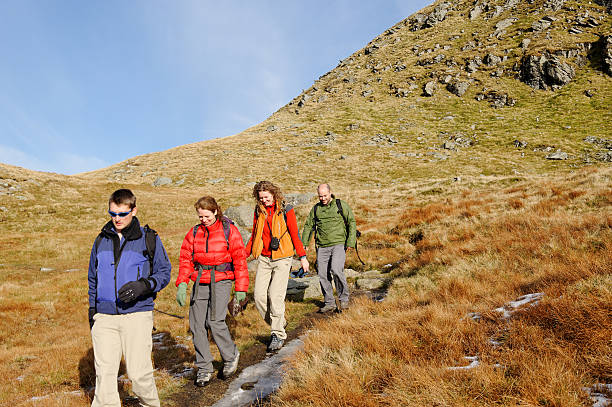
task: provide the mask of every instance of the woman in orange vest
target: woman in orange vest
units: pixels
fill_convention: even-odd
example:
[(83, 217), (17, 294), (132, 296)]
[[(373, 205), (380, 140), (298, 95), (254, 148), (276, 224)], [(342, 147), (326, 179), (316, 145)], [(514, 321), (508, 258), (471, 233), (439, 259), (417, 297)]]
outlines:
[(292, 207), (285, 205), (284, 198), (278, 186), (268, 181), (261, 181), (253, 187), (253, 196), (257, 203), (255, 208), (252, 234), (246, 248), (247, 256), (251, 255), (259, 260), (256, 273), (254, 291), (255, 306), (262, 317), (271, 327), (271, 336), (268, 348), (269, 352), (276, 351), (282, 348), (286, 339), (285, 300), (287, 285), (293, 257), (295, 251), (300, 258), (301, 265), (305, 272), (309, 272), (309, 264), (306, 258), (306, 253), (299, 236), (295, 213)]

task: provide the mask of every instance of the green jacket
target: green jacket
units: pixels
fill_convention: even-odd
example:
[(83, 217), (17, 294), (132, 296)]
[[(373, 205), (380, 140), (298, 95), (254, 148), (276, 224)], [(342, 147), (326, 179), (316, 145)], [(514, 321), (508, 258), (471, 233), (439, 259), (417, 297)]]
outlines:
[[(345, 201), (341, 201), (342, 211), (348, 222), (348, 232), (343, 218), (338, 212), (336, 201), (332, 194), (332, 200), (326, 205), (318, 203), (312, 208), (304, 225), (301, 238), (304, 245), (308, 245), (313, 234), (315, 234), (315, 244), (319, 247), (327, 247), (342, 244), (346, 247), (355, 247), (356, 243), (356, 222), (352, 211), (349, 205)], [(316, 207), (317, 224), (315, 225), (315, 218), (314, 213)], [(316, 233), (314, 227), (316, 226)]]

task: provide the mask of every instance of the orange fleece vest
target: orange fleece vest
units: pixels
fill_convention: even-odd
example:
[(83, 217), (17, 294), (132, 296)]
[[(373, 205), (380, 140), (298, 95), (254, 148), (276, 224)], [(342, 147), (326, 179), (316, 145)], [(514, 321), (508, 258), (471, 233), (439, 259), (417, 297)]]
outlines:
[[(273, 214), (271, 225), (272, 236), (279, 238), (280, 237), (279, 249), (271, 252), (271, 256), (272, 260), (280, 259), (293, 256), (294, 252), (294, 247), (291, 237), (284, 219), (283, 208), (276, 210)], [(259, 257), (263, 249), (263, 238), (262, 240), (263, 229), (266, 225), (267, 212), (264, 207), (260, 204), (255, 230), (254, 236), (252, 243), (252, 253), (255, 258)]]

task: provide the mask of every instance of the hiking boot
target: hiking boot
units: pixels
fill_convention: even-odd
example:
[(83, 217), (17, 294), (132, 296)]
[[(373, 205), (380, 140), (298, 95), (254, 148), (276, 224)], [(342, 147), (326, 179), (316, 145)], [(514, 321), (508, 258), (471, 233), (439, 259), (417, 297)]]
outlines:
[(203, 387), (205, 386), (211, 381), (213, 374), (212, 372), (206, 372), (202, 370), (198, 370), (196, 379), (195, 380), (194, 384), (198, 387)]
[(341, 302), (340, 304), (340, 308), (341, 310), (345, 310), (349, 309), (349, 303), (348, 301), (346, 302)]
[(274, 332), (271, 336), (271, 339), (267, 349), (269, 351), (267, 352), (272, 352), (280, 350), (283, 347), (284, 343), (284, 339), (279, 338)]
[(223, 372), (223, 378), (227, 378), (230, 376), (237, 370), (240, 353), (241, 352), (237, 351), (236, 356), (233, 361), (229, 361), (224, 363)]
[(336, 305), (334, 304), (327, 304), (320, 308), (318, 312), (321, 313), (326, 313), (337, 310), (336, 309)]

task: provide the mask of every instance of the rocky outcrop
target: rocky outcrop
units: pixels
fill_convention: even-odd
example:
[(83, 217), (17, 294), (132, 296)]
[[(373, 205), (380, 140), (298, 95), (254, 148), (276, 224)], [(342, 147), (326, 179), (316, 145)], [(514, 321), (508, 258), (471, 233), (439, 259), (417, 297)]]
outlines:
[(436, 84), (434, 81), (430, 81), (426, 83), (423, 88), (423, 93), (424, 95), (429, 97), (433, 96), (436, 90)]
[(541, 19), (535, 22), (531, 25), (531, 30), (534, 31), (542, 31), (550, 27), (555, 20), (556, 22), (556, 18), (551, 16), (546, 16)]
[(606, 7), (607, 12), (612, 14), (612, 0), (595, 0), (595, 4), (596, 3), (602, 6)]
[(167, 177), (159, 177), (151, 184), (156, 187), (170, 184), (172, 183), (172, 179)]
[(284, 195), (286, 203), (291, 205), (295, 207), (296, 206), (310, 203), (313, 198), (317, 196), (315, 193), (288, 193)]
[(414, 31), (432, 27), (445, 19), (452, 6), (449, 2), (444, 2), (435, 7), (435, 8), (431, 13), (427, 14), (423, 14), (419, 13), (414, 16), (411, 21), (411, 30)]
[(608, 75), (612, 76), (612, 36), (604, 36), (603, 39), (603, 44), (602, 57), (604, 70)]
[(547, 0), (544, 5), (544, 8), (548, 10), (556, 11), (560, 10), (563, 6), (566, 0)]
[(510, 97), (506, 94), (492, 90), (490, 91), (484, 91), (476, 95), (475, 99), (479, 101), (483, 100), (487, 100), (490, 102), (491, 106), (495, 108), (499, 108), (507, 106), (515, 106), (516, 100)]
[(520, 75), (520, 79), (525, 83), (535, 89), (546, 89), (560, 87), (570, 82), (575, 77), (575, 70), (572, 65), (556, 56), (544, 53), (541, 55), (528, 55), (524, 57), (521, 62)]
[(455, 95), (460, 97), (463, 96), (468, 89), (470, 85), (470, 83), (466, 81), (456, 81), (448, 84), (447, 87), (448, 91)]
[(244, 205), (232, 207), (228, 207), (224, 212), (224, 215), (228, 217), (238, 225), (247, 229), (252, 229), (253, 225), (254, 213), (254, 204), (252, 205)]

